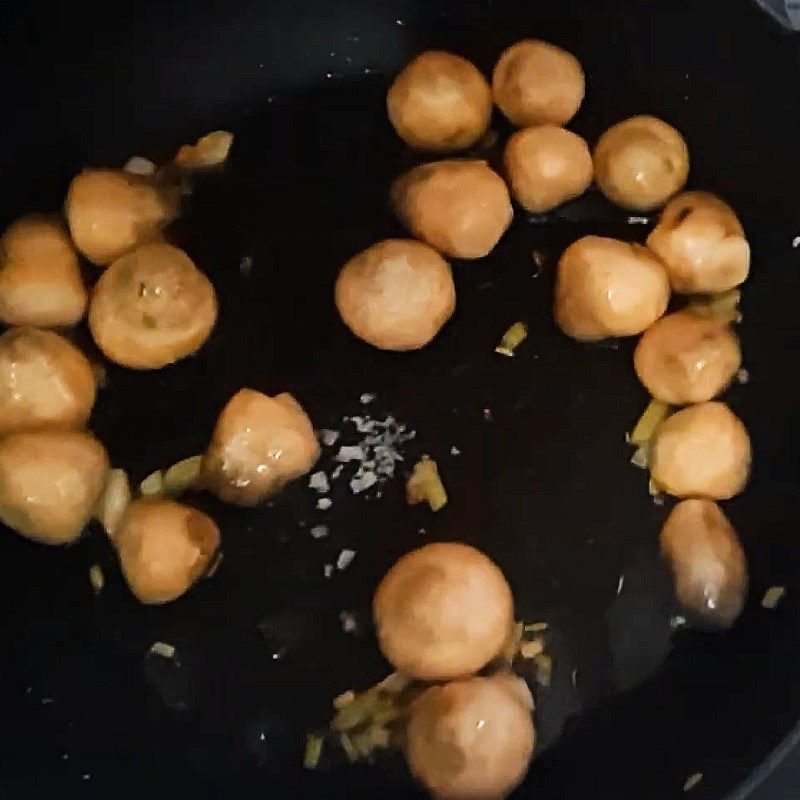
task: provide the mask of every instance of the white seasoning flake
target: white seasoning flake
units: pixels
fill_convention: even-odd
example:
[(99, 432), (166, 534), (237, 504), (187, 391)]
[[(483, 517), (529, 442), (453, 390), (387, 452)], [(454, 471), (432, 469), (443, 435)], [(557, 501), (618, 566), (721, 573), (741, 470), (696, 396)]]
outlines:
[(331, 577), (333, 573), (334, 568), (333, 564), (326, 563), (323, 568), (323, 574), (326, 579)]
[(335, 460), (346, 463), (350, 461), (364, 461), (366, 456), (362, 447), (358, 445), (354, 445), (350, 446), (346, 445), (341, 447), (335, 457)]
[(792, 240), (792, 249), (796, 249), (800, 247), (800, 236), (795, 236)]
[(640, 225), (644, 225), (649, 224), (649, 218), (644, 216), (628, 216), (627, 223), (631, 225), (639, 224)]
[(494, 420), (493, 415), (491, 409), (487, 407), (483, 409), (483, 419), (488, 422), (493, 422)]
[(451, 446), (450, 450), (450, 454), (453, 456), (459, 456), (461, 453), (460, 449), (455, 446)]
[(155, 174), (157, 167), (151, 160), (141, 156), (132, 156), (122, 169), (127, 173), (142, 176), (149, 176)]
[(576, 668), (572, 670), (571, 675), (571, 680), (573, 687), (577, 688), (578, 676), (578, 669)]
[(342, 625), (342, 629), (345, 634), (349, 634), (357, 632), (358, 628), (358, 624), (354, 613), (347, 610), (340, 611), (339, 617)]
[(703, 779), (703, 773), (697, 773), (693, 774), (686, 779), (683, 786), (683, 791), (688, 792), (695, 788)]
[(168, 659), (174, 658), (177, 649), (171, 644), (159, 641), (155, 641), (148, 652)]
[(332, 507), (333, 503), (331, 499), (326, 497), (323, 497), (318, 500), (316, 505), (318, 509), (323, 511), (328, 510)]
[(354, 478), (350, 481), (350, 489), (354, 494), (358, 494), (366, 490), (375, 485), (378, 481), (377, 475), (373, 472), (367, 472), (362, 475)]
[(90, 567), (89, 574), (89, 580), (95, 594), (98, 595), (102, 592), (105, 584), (104, 576), (101, 568), (99, 564), (94, 564)]
[(319, 434), (320, 438), (324, 446), (332, 446), (338, 439), (340, 435), (338, 431), (331, 429), (320, 429)]
[(737, 370), (736, 377), (737, 382), (743, 385), (749, 383), (750, 377), (748, 370), (744, 368)]
[(331, 474), (331, 481), (337, 480), (340, 476), (344, 468), (344, 464), (340, 464), (336, 467), (335, 467)]
[(377, 395), (374, 393), (367, 392), (361, 394), (359, 400), (362, 405), (367, 405), (374, 401)]
[(617, 587), (616, 590), (616, 595), (619, 596), (624, 588), (625, 579), (625, 575), (623, 574), (619, 576)]
[(777, 607), (786, 593), (785, 587), (781, 586), (771, 586), (765, 593), (761, 602), (761, 606), (766, 609), (773, 610)]
[(339, 571), (345, 570), (352, 562), (356, 556), (356, 551), (345, 548), (340, 553), (337, 559), (336, 566)]
[(243, 256), (239, 264), (239, 270), (240, 274), (244, 277), (248, 277), (251, 273), (253, 266), (253, 260), (251, 256)]
[(310, 531), (311, 534), (314, 539), (319, 539), (327, 537), (329, 533), (329, 528), (325, 525), (317, 525), (312, 527)]
[(320, 470), (311, 475), (309, 481), (308, 487), (322, 494), (327, 493), (330, 489), (330, 484), (327, 476), (324, 471)]

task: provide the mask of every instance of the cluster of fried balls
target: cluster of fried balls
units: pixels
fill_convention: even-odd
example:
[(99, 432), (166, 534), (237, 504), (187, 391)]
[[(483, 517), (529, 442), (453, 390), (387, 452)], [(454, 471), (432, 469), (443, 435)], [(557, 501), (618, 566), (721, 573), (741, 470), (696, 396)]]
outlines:
[[(397, 217), (416, 239), (384, 239), (347, 261), (339, 275), (334, 296), (342, 320), (359, 339), (384, 350), (413, 350), (429, 344), (453, 314), (457, 296), (448, 259), (471, 260), (484, 257), (496, 246), (514, 218), (512, 200), (529, 213), (544, 214), (584, 193), (592, 183), (612, 202), (638, 214), (662, 211), (645, 245), (599, 236), (585, 236), (567, 247), (558, 263), (553, 311), (556, 324), (568, 336), (583, 343), (642, 334), (634, 355), (635, 372), (656, 403), (666, 410), (646, 442), (652, 487), (679, 499), (660, 532), (661, 550), (673, 572), (678, 599), (697, 626), (729, 627), (741, 613), (747, 590), (747, 563), (738, 536), (717, 503), (741, 493), (748, 479), (752, 449), (746, 429), (728, 406), (716, 400), (741, 370), (741, 352), (730, 314), (704, 312), (692, 305), (666, 314), (672, 295), (725, 296), (748, 277), (751, 253), (740, 221), (727, 203), (706, 191), (682, 191), (689, 175), (689, 151), (683, 136), (669, 124), (653, 116), (636, 116), (614, 125), (601, 136), (592, 151), (580, 136), (564, 127), (576, 114), (584, 97), (585, 81), (580, 62), (565, 50), (543, 41), (523, 40), (504, 50), (494, 69), (491, 85), (471, 62), (449, 52), (425, 51), (404, 68), (387, 91), (388, 116), (398, 135), (415, 150), (448, 156), (413, 168), (393, 181), (391, 197)], [(462, 545), (429, 545), (402, 558), (385, 577), (374, 598), (374, 619), (382, 652), (401, 674), (436, 684), (411, 706), (405, 750), (412, 772), (435, 798), (458, 800), (505, 797), (524, 776), (534, 743), (530, 695), (521, 699), (510, 674), (480, 672), (496, 657), (513, 614), (510, 590), (496, 567), (484, 555)], [(514, 127), (497, 170), (479, 157), (453, 157), (485, 140), (495, 104)]]
[[(583, 237), (566, 248), (558, 264), (553, 317), (563, 333), (581, 342), (642, 334), (634, 355), (635, 372), (655, 401), (680, 409), (659, 424), (647, 446), (652, 479), (660, 490), (680, 499), (661, 530), (661, 549), (673, 569), (678, 597), (702, 624), (729, 626), (741, 611), (747, 587), (747, 564), (735, 532), (717, 503), (741, 492), (749, 476), (750, 441), (742, 422), (717, 398), (741, 368), (741, 351), (729, 317), (697, 314), (689, 307), (665, 315), (671, 295), (720, 294), (739, 286), (748, 275), (750, 252), (741, 224), (727, 203), (703, 191), (682, 192), (689, 170), (689, 150), (679, 131), (653, 116), (635, 116), (609, 128), (591, 151), (582, 137), (564, 127), (577, 113), (586, 91), (583, 70), (574, 55), (543, 41), (523, 40), (501, 53), (490, 84), (473, 64), (456, 54), (425, 51), (404, 68), (387, 91), (387, 114), (398, 135), (413, 149), (448, 157), (419, 165), (397, 178), (390, 189), (396, 215), (416, 239), (386, 239), (364, 250), (341, 267), (334, 298), (344, 324), (360, 339), (383, 350), (408, 351), (426, 346), (450, 319), (457, 303), (450, 259), (478, 260), (492, 251), (513, 221), (513, 202), (538, 215), (580, 196), (593, 182), (610, 201), (638, 213), (664, 209), (645, 246), (598, 236)], [(137, 371), (162, 368), (196, 352), (209, 338), (218, 315), (215, 289), (186, 253), (165, 240), (165, 229), (180, 210), (171, 170), (143, 174), (122, 169), (87, 169), (71, 181), (64, 206), (65, 220), (29, 216), (12, 223), (0, 241), (0, 320), (10, 328), (0, 336), (0, 520), (27, 538), (53, 546), (74, 542), (93, 517), (103, 522), (132, 593), (144, 604), (174, 601), (216, 565), (221, 533), (211, 517), (171, 497), (132, 497), (123, 472), (111, 469), (105, 448), (86, 428), (97, 394), (97, 369), (61, 329), (76, 325), (86, 316), (95, 343), (108, 360)], [(515, 619), (512, 593), (499, 567), (467, 544), (431, 544), (402, 557), (381, 581), (374, 598), (374, 619), (381, 651), (403, 676), (430, 684), (410, 708), (404, 750), (412, 772), (434, 797), (448, 800), (503, 798), (523, 779), (535, 744), (531, 693), (510, 671), (489, 669), (506, 644)], [(312, 468), (321, 453), (311, 420), (295, 397), (243, 388), (223, 408), (198, 470), (197, 485), (238, 506), (257, 505)], [(480, 158), (454, 157), (482, 142), (489, 128), (494, 104), (516, 129), (507, 141), (499, 171)], [(80, 256), (102, 271), (90, 292), (85, 286)]]

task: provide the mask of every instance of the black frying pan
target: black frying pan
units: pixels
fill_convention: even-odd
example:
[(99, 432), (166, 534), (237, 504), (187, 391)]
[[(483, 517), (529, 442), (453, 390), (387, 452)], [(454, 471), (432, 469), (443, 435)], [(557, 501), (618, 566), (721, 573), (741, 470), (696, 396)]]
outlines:
[[(203, 448), (222, 403), (240, 386), (297, 392), (319, 427), (334, 427), (358, 409), (361, 392), (375, 392), (374, 414), (392, 413), (419, 433), (406, 449), (410, 461), (425, 450), (438, 458), (452, 501), (439, 515), (404, 506), (399, 480), (370, 501), (339, 488), (325, 519), (331, 536), (316, 541), (307, 532), (321, 517), (302, 481), (268, 508), (245, 512), (198, 499), (222, 526), (226, 558), (218, 574), (169, 607), (145, 609), (131, 598), (99, 530), (67, 550), (46, 549), (9, 534), (3, 536), (0, 581), (5, 640), (0, 781), (8, 797), (44, 797), (49, 791), (96, 797), (402, 797), (415, 792), (397, 760), (369, 768), (331, 764), (312, 775), (300, 770), (305, 731), (325, 723), (331, 698), (346, 688), (367, 686), (387, 673), (368, 630), (360, 637), (342, 634), (339, 611), (366, 615), (375, 583), (399, 554), (432, 539), (464, 539), (487, 551), (507, 571), (521, 616), (551, 622), (555, 672), (551, 688), (538, 691), (539, 753), (519, 798), (676, 798), (690, 774), (703, 773), (693, 798), (741, 798), (791, 743), (800, 708), (796, 389), (797, 313), (800, 219), (798, 41), (744, 0), (652, 2), (410, 2), (140, 2), (94, 9), (31, 2), (3, 10), (2, 223), (25, 211), (58, 209), (69, 178), (84, 165), (122, 164), (132, 153), (165, 158), (176, 146), (216, 127), (235, 131), (236, 146), (225, 172), (199, 180), (172, 235), (212, 277), (221, 299), (221, 323), (199, 356), (153, 374), (112, 367), (91, 425), (135, 479)], [(413, 161), (385, 121), (384, 94), (392, 74), (415, 53), (430, 46), (461, 52), (488, 72), (501, 48), (525, 35), (551, 39), (579, 55), (588, 75), (588, 97), (573, 127), (592, 142), (610, 124), (635, 112), (661, 115), (687, 134), (693, 161), (690, 185), (718, 192), (740, 212), (754, 251), (753, 275), (745, 287), (741, 332), (751, 381), (726, 397), (753, 433), (756, 466), (746, 494), (725, 506), (744, 540), (751, 567), (751, 599), (738, 625), (724, 636), (672, 630), (671, 586), (658, 557), (656, 535), (666, 512), (648, 497), (645, 476), (631, 467), (623, 436), (647, 399), (631, 371), (631, 344), (581, 348), (555, 331), (550, 312), (554, 263), (565, 245), (589, 231), (642, 240), (647, 231), (592, 193), (541, 221), (521, 214), (497, 250), (482, 263), (456, 265), (459, 309), (434, 345), (416, 354), (388, 355), (355, 342), (334, 315), (331, 287), (339, 264), (380, 237), (401, 232), (386, 203), (389, 180)], [(517, 318), (529, 321), (532, 334), (513, 360), (492, 353), (500, 334)], [(180, 668), (144, 656), (155, 639), (178, 646)], [(759, 608), (766, 587), (784, 584), (789, 594), (775, 612)], [(326, 580), (322, 571), (346, 547), (358, 552), (351, 566)], [(86, 570), (100, 562), (109, 584), (95, 599)], [(547, 256), (539, 277), (530, 257), (534, 246)], [(243, 255), (254, 261), (249, 278), (238, 270)]]

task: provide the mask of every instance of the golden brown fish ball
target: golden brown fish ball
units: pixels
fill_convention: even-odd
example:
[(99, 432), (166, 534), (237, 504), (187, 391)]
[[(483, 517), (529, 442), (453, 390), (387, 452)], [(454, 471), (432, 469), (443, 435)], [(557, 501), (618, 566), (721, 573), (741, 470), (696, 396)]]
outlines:
[(507, 796), (524, 778), (533, 752), (535, 733), (530, 707), (506, 676), (475, 677), (428, 688), (412, 705), (406, 737), (405, 753), (411, 772), (436, 800), (498, 800)]
[(291, 394), (284, 393), (271, 397), (254, 390), (245, 388), (236, 393), (223, 410), (217, 422), (212, 439), (202, 462), (202, 475), (204, 484), (224, 501), (238, 505), (251, 506), (262, 502), (278, 491), (287, 483), (307, 473), (319, 458), (320, 449), (310, 418)]
[(669, 286), (666, 272), (658, 259), (643, 246), (613, 239), (588, 235), (576, 241), (565, 250), (558, 264), (554, 313), (557, 324), (570, 337), (585, 341), (596, 341), (604, 338), (635, 335), (646, 329), (665, 312), (669, 298)]
[(27, 538), (46, 544), (58, 545), (71, 543), (77, 539), (91, 518), (104, 489), (109, 464), (105, 449), (90, 433), (73, 431), (44, 430), (13, 433), (0, 440), (0, 518), (8, 526)]
[(634, 353), (634, 367), (639, 379), (654, 398), (671, 405), (684, 405), (711, 400), (723, 391), (733, 379), (741, 365), (741, 352), (738, 340), (731, 327), (722, 320), (699, 317), (686, 309), (666, 316), (655, 322), (642, 336)]
[(114, 169), (87, 169), (76, 176), (70, 184), (65, 205), (65, 213), (73, 241), (78, 250), (97, 266), (105, 266), (136, 247), (159, 238), (163, 227), (174, 218), (176, 210), (174, 201), (165, 193), (160, 191), (149, 178)]
[(409, 677), (424, 680), (445, 680), (475, 673), (499, 654), (508, 636), (513, 622), (513, 601), (511, 591), (500, 569), (485, 555), (473, 547), (458, 543), (436, 543), (421, 547), (405, 555), (394, 564), (378, 586), (373, 601), (373, 613), (380, 650), (398, 671)]
[(688, 499), (677, 504), (670, 513), (661, 531), (660, 538), (661, 550), (673, 573), (677, 598), (694, 624), (707, 628), (726, 628), (731, 626), (741, 613), (747, 593), (748, 577), (746, 558), (736, 532), (718, 505), (710, 499)]
[(591, 154), (585, 140), (570, 131), (554, 125), (544, 125), (518, 131), (509, 138), (504, 156), (506, 174), (509, 180), (513, 195), (523, 208), (534, 213), (544, 213), (584, 193), (592, 181), (593, 165)]
[(0, 435), (14, 431), (46, 427), (75, 428), (83, 426), (89, 418), (96, 396), (96, 381), (91, 364), (81, 351), (64, 338), (53, 332), (27, 328), (14, 328), (0, 335)]
[(123, 574), (129, 587), (138, 600), (144, 604), (163, 604), (176, 599), (185, 593), (193, 584), (207, 573), (218, 552), (220, 544), (220, 530), (212, 519), (200, 511), (172, 500), (147, 498), (142, 498), (133, 502), (127, 509), (112, 539), (118, 554)]
[(419, 55), (404, 68), (391, 85), (387, 95), (387, 108), (390, 121), (400, 137), (414, 149), (446, 153), (467, 149), (480, 140), (488, 128), (492, 110), (492, 96), (490, 86), (484, 77), (472, 63), (457, 55), (442, 51), (430, 50)]
[(508, 190), (504, 181), (484, 160), (451, 159), (420, 165), (397, 179), (392, 186), (392, 198), (397, 215), (414, 235), (449, 257), (464, 259), (476, 259), (487, 255), (496, 245), (511, 223), (513, 211)]
[(613, 126), (602, 135), (594, 149), (594, 175), (597, 186), (608, 199), (621, 206), (635, 211), (650, 211), (662, 205), (685, 185), (689, 170), (689, 154), (686, 142), (677, 130), (662, 120), (651, 116), (635, 116)]
[(82, 279), (77, 255), (65, 230), (58, 222), (43, 217), (29, 216), (15, 221), (4, 233), (0, 242), (0, 321), (8, 325), (29, 325), (42, 328), (71, 326), (80, 321), (85, 313), (87, 302), (87, 292)]
[(402, 239), (386, 239), (368, 248), (349, 260), (340, 271), (335, 288), (335, 302), (342, 320), (355, 336), (381, 349), (399, 351), (419, 349), (431, 341), (454, 313), (456, 298), (451, 267), (434, 249), (417, 241)]
[(144, 370), (160, 368), (196, 352), (210, 336), (217, 317), (217, 302), (214, 288), (208, 279), (182, 250), (163, 242), (142, 246), (118, 259), (102, 274), (93, 291), (89, 311), (89, 325), (96, 344), (110, 360), (127, 367)]
[(494, 69), (492, 80), (494, 100), (502, 112), (515, 126), (522, 127), (550, 124), (563, 126), (575, 116), (583, 100), (585, 92), (585, 77), (580, 62), (569, 52), (555, 45), (539, 40), (522, 40), (506, 49), (501, 55)]
[(697, 496), (720, 500), (729, 499), (742, 491), (748, 479), (751, 459), (751, 448), (749, 436), (743, 424), (724, 403), (713, 401), (687, 407), (668, 418), (657, 428), (651, 450), (651, 477), (661, 489), (679, 498)]
[(671, 200), (664, 209), (658, 223), (647, 239), (647, 246), (664, 261), (674, 291), (685, 294), (698, 293), (721, 293), (741, 284), (749, 275), (750, 249), (741, 224), (732, 208), (715, 195), (700, 191), (690, 191), (681, 194)]

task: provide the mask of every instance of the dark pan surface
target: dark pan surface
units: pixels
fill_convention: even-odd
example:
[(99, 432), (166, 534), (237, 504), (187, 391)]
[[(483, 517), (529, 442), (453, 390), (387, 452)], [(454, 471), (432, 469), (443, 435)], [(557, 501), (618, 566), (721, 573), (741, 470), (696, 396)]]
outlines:
[[(520, 798), (678, 798), (689, 774), (704, 773), (693, 798), (723, 798), (791, 731), (800, 713), (798, 609), (797, 314), (800, 218), (798, 43), (744, 2), (450, 3), (248, 4), (122, 5), (90, 20), (78, 9), (17, 9), (7, 23), (2, 223), (25, 210), (58, 208), (69, 177), (84, 164), (121, 164), (134, 152), (158, 157), (213, 127), (236, 132), (235, 152), (223, 173), (199, 180), (173, 233), (218, 287), (222, 317), (212, 340), (197, 357), (158, 373), (138, 374), (111, 366), (92, 426), (133, 478), (203, 449), (222, 403), (239, 387), (296, 392), (319, 427), (341, 427), (341, 416), (364, 412), (358, 396), (373, 391), (372, 413), (391, 413), (418, 433), (405, 449), (409, 462), (425, 451), (438, 458), (452, 501), (439, 515), (404, 506), (400, 480), (385, 485), (382, 498), (354, 497), (339, 483), (331, 511), (320, 512), (302, 481), (265, 510), (239, 511), (198, 498), (221, 523), (226, 557), (218, 574), (172, 606), (146, 609), (133, 602), (99, 530), (66, 551), (44, 549), (7, 533), (0, 544), (0, 605), (6, 638), (0, 776), (10, 796), (38, 797), (53, 789), (89, 796), (301, 797), (415, 796), (402, 769), (393, 761), (379, 769), (331, 764), (320, 774), (301, 774), (304, 732), (325, 722), (333, 695), (380, 680), (387, 672), (370, 636), (345, 636), (338, 615), (347, 608), (366, 620), (374, 584), (400, 553), (433, 539), (464, 539), (498, 560), (515, 589), (519, 616), (552, 624), (553, 686), (538, 693), (539, 754)], [(741, 329), (750, 383), (727, 396), (754, 436), (755, 472), (746, 494), (726, 507), (744, 539), (751, 565), (752, 597), (739, 626), (723, 637), (671, 631), (671, 585), (657, 557), (656, 535), (665, 512), (648, 498), (645, 475), (631, 467), (623, 435), (646, 402), (629, 363), (633, 343), (581, 348), (556, 332), (549, 311), (555, 262), (566, 244), (589, 232), (642, 240), (647, 232), (593, 193), (544, 220), (518, 215), (511, 232), (485, 262), (455, 265), (459, 305), (455, 318), (430, 348), (409, 356), (378, 353), (353, 340), (334, 315), (331, 290), (339, 264), (380, 237), (400, 234), (385, 197), (390, 179), (413, 161), (390, 130), (382, 107), (387, 82), (401, 63), (424, 47), (452, 48), (488, 71), (503, 46), (525, 35), (551, 39), (579, 55), (588, 75), (588, 99), (572, 127), (592, 142), (610, 124), (635, 112), (661, 115), (686, 133), (693, 159), (691, 186), (719, 192), (740, 211), (755, 254)], [(511, 361), (492, 353), (500, 334), (518, 318), (530, 322), (531, 336)], [(156, 639), (178, 646), (180, 669), (144, 655)], [(763, 591), (778, 583), (789, 593), (776, 612), (758, 607)], [(346, 571), (322, 575), (344, 547), (358, 553)], [(109, 585), (94, 598), (86, 572), (98, 561)], [(308, 529), (324, 521), (332, 535), (317, 542)], [(546, 255), (541, 272), (531, 261), (533, 247)], [(253, 258), (249, 276), (238, 269), (244, 255)]]

